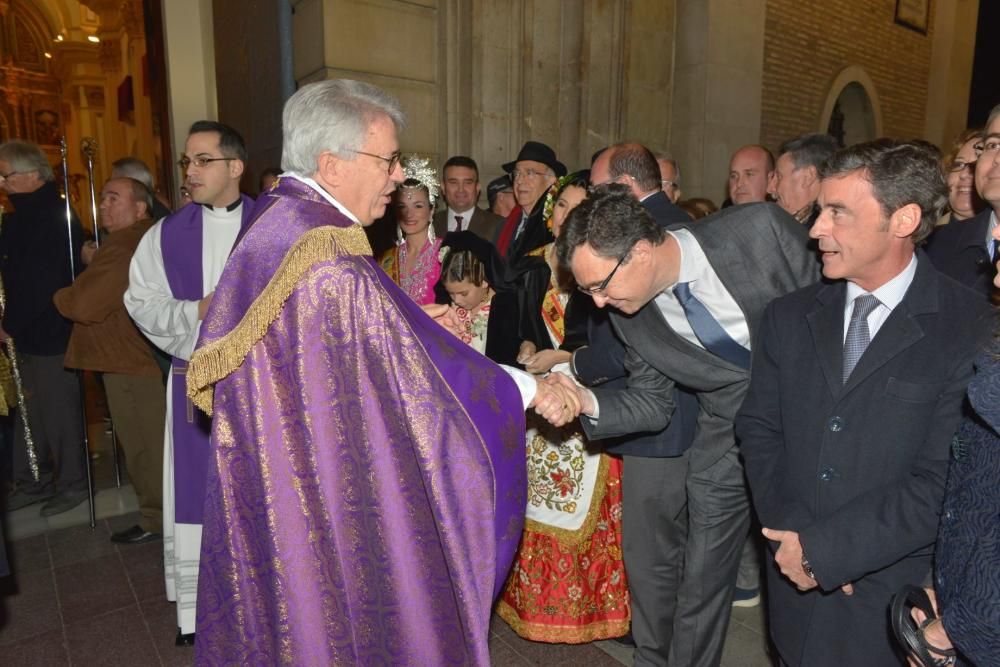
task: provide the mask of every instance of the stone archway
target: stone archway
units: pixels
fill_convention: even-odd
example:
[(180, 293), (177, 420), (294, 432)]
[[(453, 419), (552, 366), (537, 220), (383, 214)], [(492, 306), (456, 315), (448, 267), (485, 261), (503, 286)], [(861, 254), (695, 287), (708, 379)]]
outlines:
[(873, 82), (864, 69), (858, 66), (851, 66), (841, 72), (830, 87), (821, 117), (818, 131), (831, 134), (846, 146), (856, 143), (871, 140), (882, 136), (882, 119), (881, 106), (877, 92)]

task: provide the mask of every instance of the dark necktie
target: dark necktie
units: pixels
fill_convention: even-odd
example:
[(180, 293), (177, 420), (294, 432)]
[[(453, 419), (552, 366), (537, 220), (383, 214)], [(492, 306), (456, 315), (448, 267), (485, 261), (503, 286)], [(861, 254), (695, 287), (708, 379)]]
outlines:
[(735, 341), (724, 329), (701, 302), (691, 293), (688, 283), (682, 282), (675, 285), (673, 292), (683, 309), (694, 334), (709, 352), (744, 369), (749, 369), (751, 356), (749, 350)]
[(881, 302), (871, 294), (865, 293), (855, 298), (853, 309), (844, 345), (843, 362), (843, 380), (845, 384), (870, 342), (870, 332), (867, 318)]
[(463, 231), (463, 216), (459, 215), (455, 215), (456, 227), (456, 231)]

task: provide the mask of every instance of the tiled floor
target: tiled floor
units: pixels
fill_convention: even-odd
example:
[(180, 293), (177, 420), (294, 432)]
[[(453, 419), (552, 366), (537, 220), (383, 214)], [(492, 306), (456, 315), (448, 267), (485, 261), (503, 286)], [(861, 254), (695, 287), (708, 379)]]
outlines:
[[(176, 628), (174, 607), (164, 597), (162, 542), (136, 546), (119, 546), (109, 542), (110, 533), (136, 524), (136, 497), (126, 478), (121, 489), (115, 487), (108, 443), (99, 431), (92, 436), (101, 455), (94, 460), (93, 471), (98, 491), (95, 500), (98, 527), (91, 532), (87, 504), (48, 519), (40, 518), (38, 504), (5, 515), (4, 526), (10, 548), (14, 575), (0, 580), (0, 663), (3, 667), (64, 665), (85, 666), (121, 666), (192, 665), (193, 649), (174, 647)], [(577, 646), (544, 644), (522, 640), (501, 619), (494, 617), (490, 640), (491, 660), (496, 667), (518, 667), (530, 665), (612, 666), (632, 663), (632, 650), (612, 641)], [(761, 607), (734, 610), (722, 662), (723, 667), (769, 667)]]
[[(191, 665), (194, 651), (172, 645), (176, 631), (174, 607), (163, 598), (162, 542), (136, 546), (116, 546), (108, 540), (112, 532), (135, 524), (135, 513), (100, 520), (94, 532), (85, 525), (63, 528), (16, 540), (10, 544), (14, 576), (0, 581), (0, 666), (95, 665)], [(492, 661), (497, 667), (537, 665), (611, 666), (631, 663), (631, 650), (611, 641), (579, 646), (541, 644), (520, 639), (504, 622), (494, 617), (490, 643)], [(726, 667), (769, 667), (762, 630), (762, 610), (734, 610), (722, 664)]]

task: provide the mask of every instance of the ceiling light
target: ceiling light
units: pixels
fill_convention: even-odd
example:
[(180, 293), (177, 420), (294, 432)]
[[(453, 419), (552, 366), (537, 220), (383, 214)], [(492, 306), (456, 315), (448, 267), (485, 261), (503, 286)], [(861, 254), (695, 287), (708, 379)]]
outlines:
[(62, 34), (58, 34), (55, 38), (55, 40), (53, 41), (60, 42), (64, 41), (64, 37)]
[(94, 35), (90, 35), (86, 38), (91, 42), (94, 43), (98, 43), (100, 42), (100, 38), (98, 36)]
[(51, 59), (52, 58), (52, 54), (49, 52), (44, 52), (44, 56), (47, 58)]

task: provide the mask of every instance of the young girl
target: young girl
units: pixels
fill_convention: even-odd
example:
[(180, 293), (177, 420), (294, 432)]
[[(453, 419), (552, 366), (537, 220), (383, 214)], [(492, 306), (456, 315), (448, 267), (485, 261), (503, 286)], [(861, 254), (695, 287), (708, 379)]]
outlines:
[(509, 289), (504, 278), (504, 263), (492, 244), (470, 231), (447, 233), (442, 245), (442, 259), (440, 279), (436, 290), (438, 303), (451, 303), (462, 326), (460, 337), (475, 349), (498, 363), (516, 365), (519, 339), (516, 327), (517, 293)]

